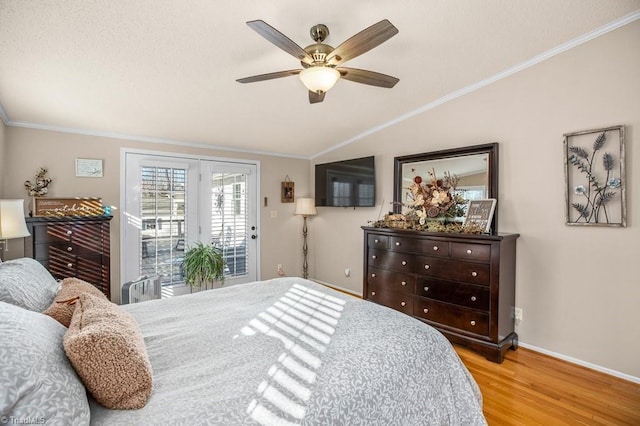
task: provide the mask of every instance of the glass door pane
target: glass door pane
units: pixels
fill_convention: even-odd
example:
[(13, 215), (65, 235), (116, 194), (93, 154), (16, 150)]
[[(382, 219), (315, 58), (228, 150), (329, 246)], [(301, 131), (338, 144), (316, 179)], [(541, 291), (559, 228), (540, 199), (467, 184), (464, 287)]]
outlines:
[(186, 185), (187, 169), (179, 168), (143, 166), (140, 170), (142, 186), (140, 208), (140, 217), (142, 221), (141, 237), (139, 248), (140, 270), (141, 275), (160, 275), (162, 285), (169, 285), (180, 284), (184, 282), (184, 275), (182, 269), (182, 262), (185, 246), (188, 242), (185, 234), (186, 224), (186, 206), (187, 200)]

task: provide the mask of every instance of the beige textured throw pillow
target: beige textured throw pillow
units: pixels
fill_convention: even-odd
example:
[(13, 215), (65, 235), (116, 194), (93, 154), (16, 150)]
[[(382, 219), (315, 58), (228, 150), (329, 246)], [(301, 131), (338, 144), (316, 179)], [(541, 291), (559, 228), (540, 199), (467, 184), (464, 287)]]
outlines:
[(65, 352), (86, 387), (98, 403), (109, 409), (139, 409), (146, 405), (152, 390), (152, 373), (151, 366), (141, 333), (135, 320), (132, 316), (117, 305), (103, 298), (84, 293), (80, 295), (68, 330), (63, 339)]
[(106, 297), (99, 289), (87, 282), (77, 278), (66, 278), (61, 282), (61, 287), (55, 297), (53, 302), (43, 313), (55, 319), (63, 325), (68, 328), (74, 311), (76, 302), (81, 294), (85, 293), (89, 293), (98, 297), (103, 297), (106, 301)]

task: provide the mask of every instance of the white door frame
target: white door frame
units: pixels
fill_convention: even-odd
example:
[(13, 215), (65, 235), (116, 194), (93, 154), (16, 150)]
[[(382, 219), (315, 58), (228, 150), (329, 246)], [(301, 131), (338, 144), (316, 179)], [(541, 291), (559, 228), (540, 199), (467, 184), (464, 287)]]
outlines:
[[(255, 217), (258, 234), (259, 235), (261, 221), (260, 216), (260, 183), (261, 169), (260, 161), (254, 160), (220, 157), (197, 155), (150, 150), (126, 148), (121, 148), (120, 163), (120, 233), (119, 237), (120, 255), (119, 261), (120, 281), (118, 284), (118, 294), (120, 295), (122, 284), (138, 277), (129, 277), (124, 269), (125, 261), (125, 235), (127, 220), (125, 209), (126, 207), (126, 193), (125, 186), (127, 170), (126, 169), (126, 158), (128, 154), (134, 154), (164, 157), (167, 161), (183, 159), (201, 161), (199, 160), (243, 164), (248, 164), (256, 167), (256, 188), (254, 201), (256, 206)], [(255, 252), (256, 276), (256, 280), (261, 280), (261, 245), (258, 237), (258, 243)], [(199, 186), (196, 193), (200, 193)], [(198, 216), (200, 215), (200, 211), (198, 207)]]

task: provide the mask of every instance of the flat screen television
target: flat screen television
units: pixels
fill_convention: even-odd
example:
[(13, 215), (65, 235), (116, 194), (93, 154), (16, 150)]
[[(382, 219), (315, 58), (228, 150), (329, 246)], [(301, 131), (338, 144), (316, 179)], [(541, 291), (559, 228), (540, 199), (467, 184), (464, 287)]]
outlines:
[(375, 165), (374, 156), (315, 165), (315, 200), (316, 206), (342, 207), (375, 207)]

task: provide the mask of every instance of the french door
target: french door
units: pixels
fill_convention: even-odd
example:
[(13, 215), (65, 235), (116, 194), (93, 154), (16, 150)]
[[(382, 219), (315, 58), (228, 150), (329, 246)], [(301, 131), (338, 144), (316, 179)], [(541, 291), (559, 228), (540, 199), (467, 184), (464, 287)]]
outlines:
[(184, 285), (184, 272), (182, 266), (185, 251), (196, 241), (215, 245), (222, 250), (225, 262), (225, 285), (254, 281), (258, 278), (257, 209), (258, 194), (257, 181), (257, 164), (225, 161), (218, 161), (129, 152), (124, 152), (124, 192), (121, 241), (122, 282), (130, 281), (144, 275), (160, 275), (164, 297), (190, 292)]
[(222, 249), (223, 254), (226, 265), (225, 274), (225, 285), (253, 281), (257, 279), (257, 203), (257, 168), (255, 164), (243, 164), (202, 160), (200, 164), (201, 181), (200, 186), (200, 208), (202, 220), (200, 224), (200, 230), (203, 241), (207, 241)]

